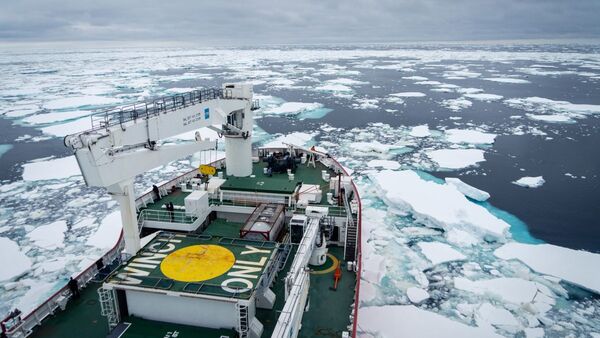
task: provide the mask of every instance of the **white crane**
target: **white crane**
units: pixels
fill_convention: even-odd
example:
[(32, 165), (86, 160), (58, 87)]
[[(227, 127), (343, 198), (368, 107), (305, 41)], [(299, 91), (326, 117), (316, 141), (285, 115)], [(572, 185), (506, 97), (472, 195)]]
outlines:
[(187, 132), (209, 127), (225, 137), (226, 163), (227, 175), (242, 177), (252, 175), (252, 145), (251, 136), (253, 125), (253, 110), (258, 107), (252, 99), (253, 94), (252, 85), (246, 84), (224, 84), (221, 88), (200, 90), (121, 108), (92, 116), (92, 129), (65, 137), (65, 145), (73, 150), (87, 186), (105, 187), (120, 206), (125, 240), (125, 254), (134, 255), (140, 248), (133, 180), (136, 175), (144, 173), (151, 169), (203, 150), (213, 149), (216, 144), (212, 141), (203, 141), (197, 132), (195, 142), (172, 145), (162, 145), (159, 141)]

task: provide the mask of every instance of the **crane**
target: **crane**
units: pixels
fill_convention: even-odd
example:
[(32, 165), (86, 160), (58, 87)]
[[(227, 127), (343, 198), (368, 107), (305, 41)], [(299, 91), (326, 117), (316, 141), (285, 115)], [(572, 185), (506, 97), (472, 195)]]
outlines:
[(214, 149), (215, 145), (213, 141), (203, 140), (197, 131), (194, 142), (178, 144), (162, 144), (161, 141), (177, 135), (207, 127), (216, 131), (225, 138), (226, 164), (226, 175), (241, 177), (249, 176), (252, 172), (252, 145), (251, 136), (253, 125), (253, 111), (258, 108), (257, 102), (253, 100), (253, 89), (251, 84), (225, 84), (220, 88), (201, 89), (184, 94), (180, 94), (126, 107), (121, 107), (99, 114), (92, 115), (92, 129), (66, 136), (64, 140), (65, 146), (73, 150), (87, 186), (105, 188), (120, 206), (125, 243), (125, 254), (134, 256), (140, 248), (140, 240), (137, 222), (133, 181), (136, 175), (144, 173), (149, 170), (200, 151)]

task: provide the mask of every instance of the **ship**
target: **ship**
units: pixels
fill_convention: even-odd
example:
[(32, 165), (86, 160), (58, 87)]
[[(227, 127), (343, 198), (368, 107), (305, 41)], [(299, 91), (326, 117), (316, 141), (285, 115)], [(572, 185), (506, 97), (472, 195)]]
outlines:
[[(87, 186), (104, 188), (119, 204), (123, 229), (118, 242), (102, 257), (74, 277), (62, 288), (29, 313), (12, 312), (2, 323), (2, 337), (180, 337), (356, 337), (361, 264), (361, 205), (359, 192), (350, 175), (338, 161), (321, 148), (282, 143), (253, 146), (254, 113), (261, 103), (253, 98), (253, 85), (242, 83), (228, 83), (216, 88), (205, 88), (95, 113), (91, 117), (92, 129), (64, 137), (64, 143), (74, 153)], [(134, 191), (134, 180), (137, 176), (193, 154), (217, 150), (219, 141), (203, 138), (201, 128), (209, 128), (224, 140), (225, 156), (190, 168), (188, 173), (154, 184), (137, 197)], [(193, 133), (190, 142), (167, 142), (172, 136)]]

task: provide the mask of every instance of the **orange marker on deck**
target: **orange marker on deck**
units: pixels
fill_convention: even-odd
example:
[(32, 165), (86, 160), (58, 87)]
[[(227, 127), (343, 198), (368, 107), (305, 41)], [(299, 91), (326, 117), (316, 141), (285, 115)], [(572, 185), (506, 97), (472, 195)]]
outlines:
[(339, 281), (341, 277), (341, 270), (339, 266), (340, 265), (338, 265), (335, 271), (334, 276), (334, 290), (337, 290), (337, 286)]

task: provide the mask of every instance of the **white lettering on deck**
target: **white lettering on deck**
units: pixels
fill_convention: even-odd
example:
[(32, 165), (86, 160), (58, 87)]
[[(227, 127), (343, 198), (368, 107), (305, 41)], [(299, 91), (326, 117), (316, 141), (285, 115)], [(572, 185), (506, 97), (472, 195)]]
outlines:
[[(243, 260), (236, 259), (235, 263), (227, 274), (228, 278), (221, 283), (221, 286), (224, 291), (231, 293), (241, 293), (253, 290), (254, 284), (253, 280), (259, 279), (261, 271), (266, 264), (271, 253), (271, 250), (260, 249), (247, 245), (245, 250), (240, 253), (240, 255), (263, 254), (257, 261)], [(238, 284), (244, 284), (242, 286)]]

